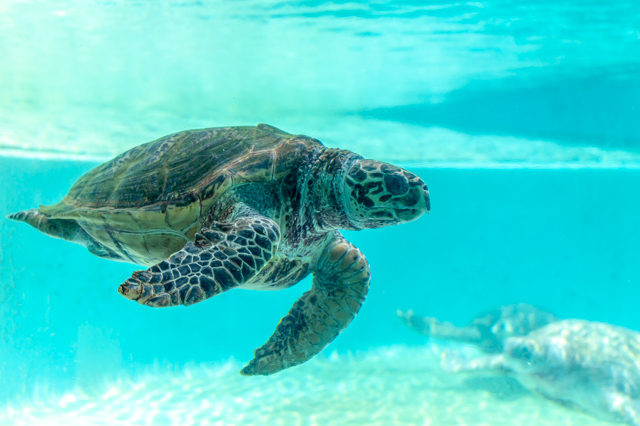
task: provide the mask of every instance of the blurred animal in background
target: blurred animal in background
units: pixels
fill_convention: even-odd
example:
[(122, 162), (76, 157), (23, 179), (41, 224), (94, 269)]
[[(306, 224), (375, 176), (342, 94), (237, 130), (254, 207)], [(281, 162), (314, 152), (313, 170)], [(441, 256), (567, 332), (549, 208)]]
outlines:
[(501, 307), (479, 315), (469, 324), (463, 327), (456, 326), (451, 323), (442, 321), (433, 317), (416, 316), (412, 310), (405, 312), (398, 310), (398, 316), (402, 318), (409, 327), (425, 335), (436, 338), (451, 340), (472, 345), (487, 353), (495, 353), (503, 351), (503, 342), (508, 338), (514, 336), (522, 336), (532, 331), (558, 320), (559, 318), (550, 313), (528, 304), (521, 303)]
[(513, 336), (504, 340), (502, 350), (498, 353), (469, 359), (465, 359), (459, 352), (447, 352), (443, 353), (442, 366), (449, 371), (507, 375), (516, 379), (526, 388), (563, 405), (576, 408), (605, 420), (622, 421), (635, 426), (640, 426), (640, 333), (625, 328), (603, 323), (572, 319), (552, 322), (523, 336)]

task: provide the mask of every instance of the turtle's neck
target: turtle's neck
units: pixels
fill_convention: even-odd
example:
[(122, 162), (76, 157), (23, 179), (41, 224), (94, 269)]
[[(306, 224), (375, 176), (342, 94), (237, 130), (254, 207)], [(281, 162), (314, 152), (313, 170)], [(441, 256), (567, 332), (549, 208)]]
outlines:
[(353, 161), (362, 157), (350, 151), (337, 149), (321, 148), (312, 150), (306, 160), (306, 166), (298, 181), (302, 196), (303, 203), (301, 207), (301, 223), (308, 233), (323, 234), (335, 230), (359, 230), (350, 220), (344, 206), (344, 177)]

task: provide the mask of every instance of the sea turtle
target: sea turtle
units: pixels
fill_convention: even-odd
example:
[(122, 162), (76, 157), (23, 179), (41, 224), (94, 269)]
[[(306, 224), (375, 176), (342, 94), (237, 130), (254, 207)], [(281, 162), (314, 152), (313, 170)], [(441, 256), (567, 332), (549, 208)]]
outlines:
[(504, 306), (479, 315), (469, 325), (462, 327), (458, 327), (448, 322), (444, 322), (432, 317), (417, 317), (412, 310), (405, 312), (398, 310), (398, 314), (406, 323), (411, 328), (427, 336), (443, 339), (447, 339), (475, 346), (487, 353), (494, 353), (502, 351), (504, 341), (508, 338), (514, 336), (522, 336), (532, 331), (560, 319), (552, 314), (525, 303)]
[(96, 256), (148, 266), (145, 271), (137, 271), (117, 289), (126, 298), (151, 307), (189, 306), (233, 288), (272, 290), (288, 288), (312, 273), (314, 277), (312, 287), (297, 300), (265, 345), (256, 350), (254, 359), (240, 372), (245, 375), (268, 375), (309, 360), (334, 339), (354, 319), (369, 289), (370, 269), (362, 253), (342, 236), (338, 230), (358, 230), (388, 226), (415, 220), (430, 209), (428, 188), (418, 176), (393, 165), (364, 158), (350, 151), (326, 148), (318, 140), (302, 135), (296, 136), (265, 124), (254, 126), (214, 128), (179, 132), (136, 147), (93, 169), (79, 179), (60, 203), (14, 214), (10, 218), (28, 223), (48, 235), (81, 244)]
[(621, 327), (603, 323), (572, 319), (554, 322), (520, 337), (510, 337), (505, 341), (502, 353), (466, 360), (447, 352), (443, 358), (443, 368), (452, 371), (490, 371), (504, 373), (517, 379), (524, 387), (561, 404), (574, 407), (603, 419), (623, 421), (635, 426), (640, 426), (640, 333)]

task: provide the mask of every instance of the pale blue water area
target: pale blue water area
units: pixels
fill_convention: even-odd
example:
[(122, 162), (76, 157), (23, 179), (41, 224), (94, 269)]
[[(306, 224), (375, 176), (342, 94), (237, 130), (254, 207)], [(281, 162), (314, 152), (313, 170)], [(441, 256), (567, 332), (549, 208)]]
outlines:
[[(513, 303), (530, 303), (564, 318), (582, 318), (640, 330), (640, 220), (640, 8), (636, 1), (500, 1), (457, 3), (409, 1), (31, 1), (3, 0), (0, 7), (0, 425), (239, 425), (243, 424), (456, 425), (604, 425), (610, 423), (543, 399), (509, 378), (468, 376), (444, 371), (439, 364), (442, 350), (461, 347), (414, 333), (399, 320), (396, 311), (409, 309), (463, 326), (480, 312)], [(120, 297), (116, 288), (139, 266), (98, 259), (82, 247), (45, 236), (32, 228), (3, 218), (11, 212), (59, 202), (76, 179), (96, 165), (133, 146), (186, 128), (268, 123), (290, 132), (311, 135), (327, 144), (407, 167), (428, 183), (433, 211), (415, 222), (395, 227), (344, 234), (366, 255), (372, 270), (371, 290), (357, 318), (332, 344), (308, 363), (269, 377), (241, 377), (238, 372), (268, 338), (296, 298), (310, 287), (310, 279), (279, 292), (235, 290), (188, 308), (150, 309)]]

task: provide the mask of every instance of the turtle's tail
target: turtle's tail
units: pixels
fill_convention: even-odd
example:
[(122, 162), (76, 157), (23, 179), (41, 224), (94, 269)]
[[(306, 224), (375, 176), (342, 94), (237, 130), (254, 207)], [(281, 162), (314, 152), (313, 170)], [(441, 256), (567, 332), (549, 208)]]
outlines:
[(63, 219), (52, 219), (47, 216), (36, 209), (32, 209), (15, 213), (6, 217), (9, 219), (24, 222), (35, 228), (41, 232), (52, 237), (74, 242), (79, 234), (85, 233), (75, 220)]

